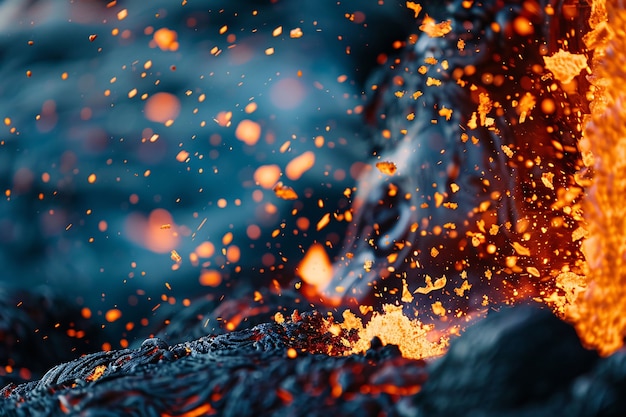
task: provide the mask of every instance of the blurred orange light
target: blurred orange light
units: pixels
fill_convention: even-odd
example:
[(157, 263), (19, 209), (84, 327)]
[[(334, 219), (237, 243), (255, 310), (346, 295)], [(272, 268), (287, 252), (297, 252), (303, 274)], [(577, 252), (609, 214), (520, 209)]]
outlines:
[(220, 272), (213, 270), (203, 270), (199, 278), (200, 285), (207, 286), (216, 287), (220, 285), (222, 278)]
[(312, 168), (315, 162), (315, 155), (312, 151), (308, 151), (290, 161), (286, 167), (286, 173), (287, 177), (291, 180), (297, 180), (307, 171)]
[(280, 177), (281, 171), (278, 165), (273, 164), (271, 165), (262, 165), (256, 169), (253, 176), (255, 183), (266, 189), (271, 189), (278, 181)]
[(154, 41), (161, 50), (166, 51), (175, 51), (178, 49), (179, 45), (177, 41), (177, 32), (173, 30), (169, 30), (168, 28), (161, 28), (154, 33), (153, 37)]
[(147, 100), (144, 109), (144, 113), (146, 118), (151, 121), (161, 123), (166, 123), (167, 121), (176, 119), (180, 112), (181, 108), (180, 100), (173, 94), (162, 92), (153, 95)]
[(256, 144), (260, 138), (261, 134), (261, 126), (257, 123), (253, 121), (248, 119), (243, 119), (238, 125), (235, 132), (235, 135), (238, 139), (251, 146)]
[(296, 270), (304, 282), (314, 287), (318, 292), (322, 292), (329, 284), (333, 274), (332, 265), (323, 245), (315, 242), (309, 249)]

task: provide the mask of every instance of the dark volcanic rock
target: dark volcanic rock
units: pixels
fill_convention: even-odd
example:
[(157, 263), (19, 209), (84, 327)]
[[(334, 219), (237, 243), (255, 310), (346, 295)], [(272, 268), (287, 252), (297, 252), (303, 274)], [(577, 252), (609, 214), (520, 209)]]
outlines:
[(429, 368), (430, 379), (419, 396), (424, 407), (435, 415), (467, 415), (473, 410), (484, 412), (500, 412), (521, 407), (532, 407), (536, 403), (549, 402), (552, 396), (565, 393), (575, 378), (590, 370), (597, 362), (597, 354), (582, 347), (573, 328), (555, 317), (550, 311), (527, 307), (519, 307), (513, 310), (490, 314), (487, 318), (473, 326), (460, 338), (453, 342), (448, 353)]

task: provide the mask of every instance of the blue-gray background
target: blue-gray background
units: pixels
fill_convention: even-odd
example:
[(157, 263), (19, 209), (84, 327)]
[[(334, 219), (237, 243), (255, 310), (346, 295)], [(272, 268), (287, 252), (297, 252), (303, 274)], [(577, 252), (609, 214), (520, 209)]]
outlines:
[[(198, 284), (202, 269), (222, 269), (225, 280), (256, 279), (260, 286), (281, 275), (289, 277), (304, 251), (315, 241), (334, 243), (334, 251), (340, 247), (343, 224), (333, 222), (318, 234), (314, 225), (325, 213), (346, 210), (348, 203), (342, 192), (355, 183), (349, 171), (355, 162), (366, 162), (371, 154), (361, 116), (347, 111), (364, 104), (365, 81), (380, 53), (390, 50), (391, 42), (417, 30), (403, 1), (187, 1), (185, 6), (179, 0), (121, 1), (109, 8), (106, 1), (0, 0), (0, 277), (2, 285), (29, 288), (45, 284), (65, 294), (71, 301), (86, 305), (97, 315), (117, 306), (127, 318), (145, 316), (165, 295), (188, 299), (211, 290)], [(297, 201), (283, 201), (253, 182), (253, 173), (259, 165), (276, 164), (284, 170), (288, 162), (307, 151), (315, 152), (316, 164), (297, 181), (284, 180), (301, 196)], [(176, 271), (169, 253), (149, 250), (131, 225), (140, 223), (155, 209), (166, 209), (173, 217), (172, 229), (162, 233), (181, 233), (175, 248), (183, 259)], [(181, 112), (170, 127), (146, 119), (141, 94), (171, 93), (181, 101)], [(145, 32), (147, 27), (176, 30), (179, 44), (177, 51), (164, 51), (149, 44), (153, 37)], [(259, 123), (263, 133), (257, 145), (251, 147), (234, 138), (235, 127), (244, 118)], [(213, 243), (216, 254), (194, 266), (188, 257), (204, 240)], [(241, 249), (241, 260), (229, 265), (220, 250), (235, 245)], [(274, 266), (284, 265), (283, 272), (260, 271), (265, 253), (274, 255)], [(296, 218), (303, 216), (312, 221), (308, 232), (294, 235)], [(232, 126), (222, 127), (213, 120), (221, 111), (232, 111)], [(245, 233), (250, 224), (261, 226), (261, 238), (250, 240)], [(301, 91), (280, 88), (280, 81), (291, 79)], [(276, 215), (263, 214), (266, 202), (278, 206)], [(250, 115), (243, 111), (252, 98), (259, 108)], [(150, 131), (160, 135), (154, 144), (141, 139)], [(321, 134), (326, 139), (323, 148), (316, 148), (313, 139)], [(187, 163), (175, 159), (182, 149), (190, 153)], [(254, 190), (263, 190), (262, 203), (251, 200)], [(290, 29), (302, 28), (302, 38), (290, 38)], [(225, 247), (221, 240), (230, 231), (234, 241)], [(278, 149), (289, 139), (291, 148), (282, 154)], [(282, 234), (273, 239), (270, 234), (283, 224)], [(117, 13), (127, 8), (127, 17), (119, 21)], [(226, 209), (217, 207), (218, 199), (226, 199)], [(277, 37), (271, 33), (280, 25), (284, 31)], [(216, 46), (223, 51), (217, 57), (210, 52)], [(138, 95), (130, 99), (127, 94), (136, 87)], [(268, 56), (264, 51), (272, 46), (276, 53)], [(97, 175), (94, 184), (87, 180), (91, 173)], [(146, 61), (153, 62), (148, 70), (143, 69)], [(218, 33), (225, 24), (228, 28), (225, 34)]]

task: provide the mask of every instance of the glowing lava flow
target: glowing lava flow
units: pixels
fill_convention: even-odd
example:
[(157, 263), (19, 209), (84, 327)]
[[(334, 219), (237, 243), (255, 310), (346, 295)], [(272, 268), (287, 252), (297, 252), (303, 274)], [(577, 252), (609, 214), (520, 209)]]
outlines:
[(596, 348), (601, 354), (608, 355), (621, 347), (626, 333), (626, 211), (624, 207), (624, 196), (626, 192), (626, 128), (624, 124), (626, 117), (626, 70), (623, 63), (626, 46), (626, 11), (622, 2), (614, 1), (595, 1), (590, 21), (593, 31), (586, 38), (588, 48), (595, 50), (593, 84), (595, 88), (591, 118), (586, 127), (584, 143), (594, 155), (587, 160), (587, 165), (593, 168), (594, 174), (593, 184), (586, 194), (585, 213), (589, 235), (583, 246), (589, 267), (587, 290), (568, 311), (569, 318), (575, 322), (579, 335), (587, 345)]

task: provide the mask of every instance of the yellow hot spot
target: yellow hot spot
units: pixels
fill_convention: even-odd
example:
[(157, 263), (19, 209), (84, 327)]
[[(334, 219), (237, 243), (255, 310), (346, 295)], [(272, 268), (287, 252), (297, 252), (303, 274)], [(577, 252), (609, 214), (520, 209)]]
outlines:
[(302, 32), (301, 28), (297, 27), (299, 28), (295, 28), (290, 31), (290, 37), (293, 38), (299, 38), (303, 36), (303, 32)]
[(117, 13), (117, 17), (120, 21), (124, 19), (128, 16), (128, 10), (126, 9), (122, 9)]
[(582, 54), (574, 54), (560, 49), (557, 53), (549, 57), (544, 57), (545, 66), (547, 70), (551, 71), (557, 80), (565, 84), (569, 83), (583, 70), (588, 68), (586, 56)]
[(289, 179), (294, 181), (300, 179), (303, 174), (314, 166), (315, 162), (315, 154), (311, 151), (307, 151), (301, 155), (291, 160), (287, 165), (285, 169), (285, 174)]
[(176, 160), (179, 162), (185, 162), (188, 160), (189, 156), (189, 152), (185, 151), (186, 150), (181, 150), (176, 156)]
[(236, 138), (251, 146), (256, 144), (260, 138), (261, 134), (261, 128), (260, 124), (248, 119), (243, 119), (238, 125), (236, 129), (235, 134)]
[(414, 12), (414, 17), (417, 18), (422, 9), (422, 7), (420, 4), (412, 2), (413, 1), (407, 1), (406, 3), (406, 7)]
[(104, 365), (99, 365), (94, 368), (94, 369), (91, 374), (87, 376), (85, 380), (88, 381), (95, 381), (102, 377), (108, 366)]
[(91, 184), (95, 183), (96, 179), (96, 174), (93, 173), (88, 176), (88, 182)]
[(179, 263), (182, 261), (182, 257), (180, 256), (176, 250), (171, 250), (170, 255), (171, 258), (174, 262)]
[(309, 249), (296, 269), (296, 271), (303, 281), (314, 287), (317, 292), (321, 293), (329, 284), (333, 275), (332, 265), (323, 245), (315, 242)]
[(329, 224), (330, 220), (330, 213), (327, 213), (323, 215), (323, 216), (318, 222), (316, 226), (316, 230), (319, 231), (321, 230)]
[(397, 167), (395, 163), (390, 161), (380, 161), (382, 162), (377, 162), (375, 165), (376, 167), (381, 173), (389, 175), (393, 175), (397, 172)]
[(423, 20), (421, 25), (420, 25), (419, 29), (431, 37), (443, 37), (452, 30), (451, 21), (449, 20), (437, 23), (432, 17), (426, 15)]
[(293, 188), (285, 185), (284, 186), (282, 182), (278, 182), (273, 188), (274, 194), (279, 198), (286, 200), (294, 200), (298, 198), (297, 194)]
[(445, 117), (448, 122), (451, 118), (453, 111), (454, 110), (450, 109), (444, 107), (440, 109), (438, 113), (440, 116)]
[(365, 352), (370, 346), (370, 342), (373, 337), (378, 337), (384, 345), (391, 344), (397, 345), (404, 357), (412, 359), (420, 359), (443, 355), (447, 349), (449, 341), (448, 337), (441, 337), (435, 341), (429, 340), (429, 334), (435, 326), (422, 324), (419, 320), (411, 320), (403, 314), (401, 306), (387, 304), (383, 306), (383, 313), (374, 312), (371, 319), (365, 327), (362, 324), (361, 320), (348, 310), (344, 311), (343, 316), (344, 321), (340, 326), (347, 330), (356, 329), (359, 335), (359, 339), (352, 347), (352, 353), (358, 353)]
[(440, 278), (436, 279), (433, 284), (432, 279), (429, 275), (425, 275), (425, 282), (426, 286), (417, 288), (414, 292), (415, 293), (423, 294), (427, 294), (433, 291), (441, 289), (445, 287), (447, 280), (445, 275)]

